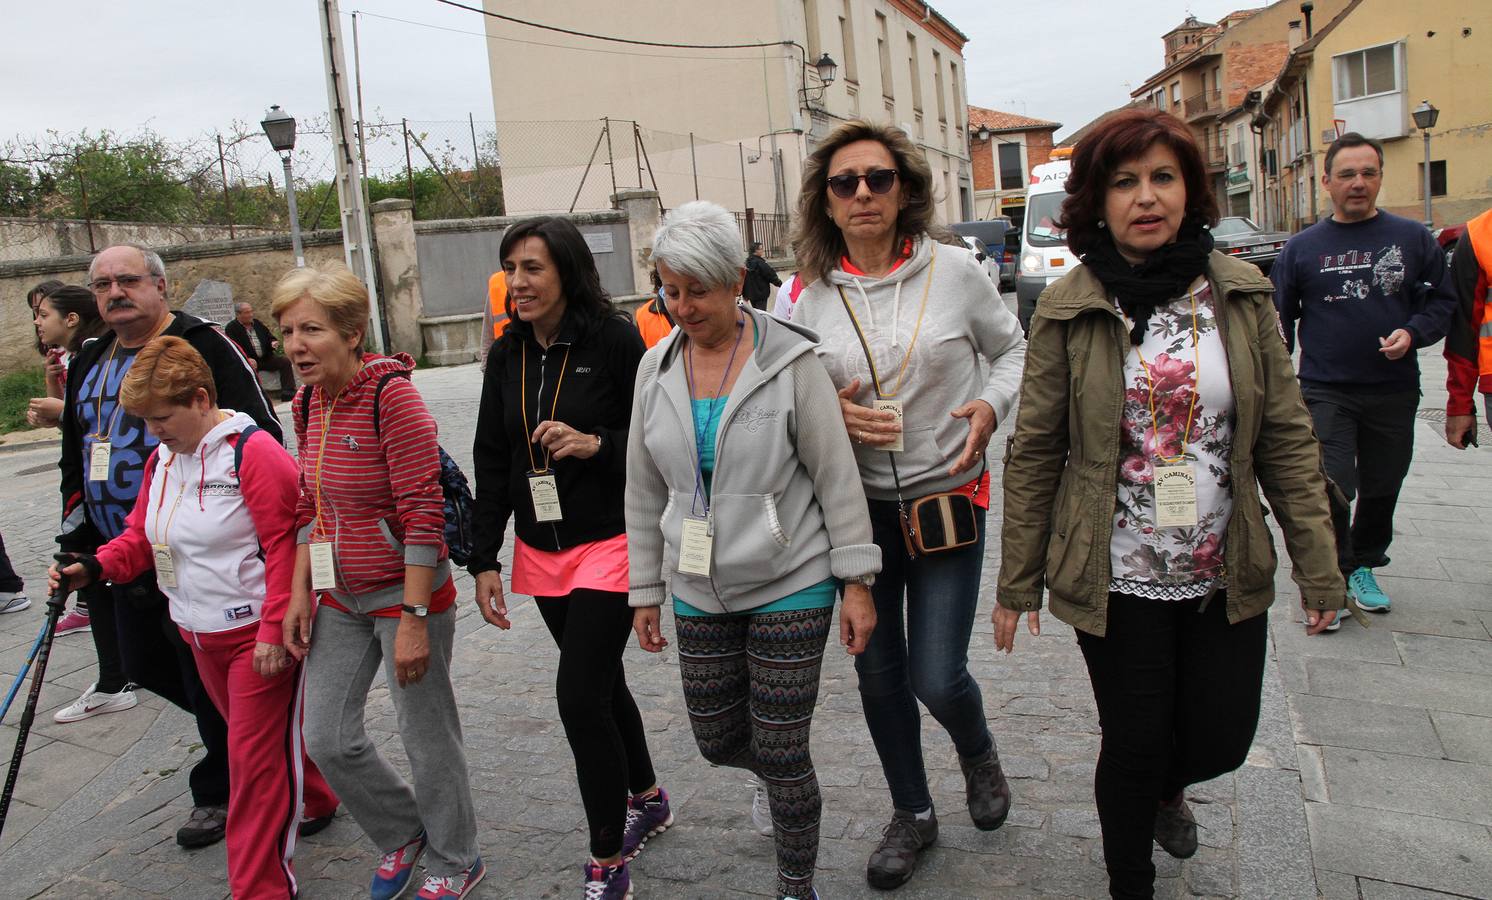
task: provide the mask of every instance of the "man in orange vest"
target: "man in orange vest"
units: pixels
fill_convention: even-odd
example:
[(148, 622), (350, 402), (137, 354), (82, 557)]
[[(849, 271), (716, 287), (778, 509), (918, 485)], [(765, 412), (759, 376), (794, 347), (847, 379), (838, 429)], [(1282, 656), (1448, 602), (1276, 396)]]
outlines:
[(646, 347), (651, 348), (669, 334), (675, 325), (667, 310), (664, 298), (661, 291), (662, 287), (661, 279), (655, 268), (651, 274), (654, 290), (653, 297), (634, 311), (634, 317), (637, 327)]
[(501, 336), (506, 327), (509, 319), (506, 307), (507, 289), (505, 271), (499, 270), (490, 277), (488, 285), (488, 303), (487, 314), (485, 318), (486, 327), (490, 327), (493, 340)]
[(1465, 232), (1457, 244), (1452, 258), (1451, 279), (1459, 299), (1458, 313), (1453, 320), (1444, 351), (1448, 366), (1447, 388), (1449, 395), (1444, 435), (1451, 446), (1461, 450), (1477, 441), (1474, 395), (1478, 391), (1484, 395), (1484, 405), (1492, 427), (1492, 209), (1467, 222)]

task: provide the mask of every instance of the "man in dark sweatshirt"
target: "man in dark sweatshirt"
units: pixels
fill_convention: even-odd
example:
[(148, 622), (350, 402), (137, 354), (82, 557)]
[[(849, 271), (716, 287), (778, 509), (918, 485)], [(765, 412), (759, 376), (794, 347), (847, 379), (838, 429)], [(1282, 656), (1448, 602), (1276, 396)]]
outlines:
[(1301, 352), (1298, 378), (1324, 452), (1327, 472), (1355, 504), (1353, 513), (1335, 516), (1339, 563), (1360, 606), (1385, 613), (1391, 604), (1371, 570), (1388, 564), (1395, 505), (1411, 460), (1420, 382), (1417, 351), (1444, 338), (1457, 305), (1441, 249), (1423, 224), (1378, 209), (1375, 202), (1382, 185), (1383, 155), (1379, 142), (1349, 131), (1328, 147), (1322, 183), (1331, 197), (1334, 213), (1291, 238), (1270, 272), (1284, 337), (1292, 352), (1298, 335)]

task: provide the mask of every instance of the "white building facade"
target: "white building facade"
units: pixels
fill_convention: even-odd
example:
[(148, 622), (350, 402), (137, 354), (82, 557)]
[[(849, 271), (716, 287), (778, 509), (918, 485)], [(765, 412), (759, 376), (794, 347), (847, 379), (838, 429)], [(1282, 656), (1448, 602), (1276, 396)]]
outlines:
[[(584, 123), (608, 119), (636, 121), (645, 133), (636, 157), (646, 157), (647, 171), (631, 175), (632, 158), (613, 166), (629, 186), (656, 187), (666, 208), (701, 196), (737, 211), (749, 206), (759, 214), (789, 214), (798, 193), (804, 156), (840, 121), (858, 116), (901, 125), (924, 151), (932, 170), (940, 218), (951, 223), (971, 217), (973, 190), (968, 154), (964, 35), (930, 6), (910, 0), (774, 0), (750, 4), (705, 0), (684, 4), (642, 0), (625, 3), (585, 0), (556, 4), (534, 0), (483, 0), (488, 13), (594, 35), (678, 46), (646, 46), (559, 33), (486, 16), (495, 114), (499, 127), (505, 193), (527, 204), (509, 213), (565, 210), (578, 178), (554, 170), (587, 165), (587, 145), (561, 163), (552, 148), (523, 146), (521, 123), (574, 122), (580, 135)], [(587, 166), (593, 170), (635, 147), (630, 125), (612, 129), (609, 148), (599, 143)], [(814, 65), (826, 54), (835, 63), (833, 80), (825, 85)], [(517, 138), (502, 139), (503, 123), (512, 123)]]

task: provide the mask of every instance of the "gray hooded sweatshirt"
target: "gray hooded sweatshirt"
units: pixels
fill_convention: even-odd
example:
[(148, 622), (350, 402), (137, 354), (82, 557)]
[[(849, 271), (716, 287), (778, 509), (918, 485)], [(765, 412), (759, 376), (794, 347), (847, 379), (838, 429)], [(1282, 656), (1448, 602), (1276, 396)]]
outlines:
[[(950, 477), (947, 470), (962, 454), (969, 432), (969, 421), (951, 417), (950, 412), (975, 398), (987, 401), (994, 411), (997, 425), (1005, 421), (1019, 392), (1026, 346), (1017, 319), (1004, 305), (994, 285), (970, 251), (920, 238), (911, 257), (882, 278), (854, 276), (837, 269), (805, 288), (794, 309), (792, 321), (813, 330), (821, 340), (816, 349), (838, 390), (858, 379), (862, 385), (852, 401), (870, 407), (875, 396), (869, 365), (838, 290), (842, 288), (873, 353), (883, 389), (903, 402), (904, 451), (895, 454), (903, 497), (908, 500), (965, 485), (980, 472), (978, 467)], [(854, 449), (869, 498), (885, 500), (897, 499), (888, 451), (855, 444)], [(906, 360), (905, 375), (897, 375)]]
[(731, 390), (719, 422), (710, 504), (713, 529), (710, 577), (676, 571), (684, 519), (690, 514), (698, 472), (690, 394), (682, 361), (684, 342), (679, 328), (646, 353), (638, 369), (627, 456), (626, 514), (630, 573), (629, 603), (635, 607), (661, 605), (670, 592), (702, 611), (719, 614), (747, 612), (830, 578), (858, 578), (880, 572), (881, 552), (873, 540), (865, 497), (832, 382), (814, 353), (816, 337), (809, 331), (746, 307), (760, 338)]

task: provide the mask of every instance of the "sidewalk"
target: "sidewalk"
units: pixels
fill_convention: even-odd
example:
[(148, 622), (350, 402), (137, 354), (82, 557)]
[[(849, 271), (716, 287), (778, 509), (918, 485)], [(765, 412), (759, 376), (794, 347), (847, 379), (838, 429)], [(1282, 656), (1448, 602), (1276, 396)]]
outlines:
[[(1384, 583), (1399, 606), (1367, 633), (1352, 625), (1329, 637), (1304, 641), (1285, 601), (1276, 606), (1259, 735), (1247, 766), (1189, 792), (1202, 828), (1199, 855), (1182, 864), (1157, 851), (1158, 897), (1318, 898), (1372, 898), (1432, 896), (1388, 883), (1476, 896), (1492, 886), (1492, 806), (1486, 794), (1492, 781), (1492, 566), (1470, 555), (1481, 542), (1460, 532), (1492, 513), (1492, 468), (1480, 456), (1439, 449), (1422, 430), (1403, 535)], [(72, 699), (91, 680), (92, 650), (85, 635), (59, 639), (10, 820), (0, 841), (0, 894), (27, 897), (220, 897), (226, 894), (224, 847), (183, 852), (171, 838), (189, 806), (184, 767), (201, 752), (186, 716), (149, 695), (142, 708), (62, 727), (50, 723), (51, 710)], [(1016, 798), (1009, 821), (996, 833), (979, 832), (967, 819), (956, 760), (941, 730), (928, 721), (923, 742), (943, 831), (913, 881), (894, 895), (907, 898), (1101, 896), (1105, 882), (1091, 787), (1099, 735), (1091, 690), (1071, 630), (1045, 615), (1040, 639), (1022, 633), (1014, 656), (994, 653), (988, 619), (998, 558), (998, 541), (986, 545), (986, 589), (969, 654)], [(455, 668), (488, 878), (477, 897), (578, 897), (586, 835), (569, 752), (554, 706), (555, 650), (532, 604), (515, 596), (511, 633), (484, 626), (470, 604), (470, 579), (461, 576), (462, 606)], [(770, 897), (774, 866), (771, 843), (749, 829), (750, 792), (739, 773), (709, 768), (692, 744), (673, 649), (653, 658), (632, 647), (627, 652), (628, 679), (647, 723), (659, 778), (672, 795), (678, 822), (633, 864), (638, 897)], [(873, 896), (862, 870), (890, 812), (885, 783), (865, 727), (851, 661), (831, 644), (812, 741), (825, 803), (817, 888), (826, 899)], [(55, 449), (0, 455), (0, 530), (30, 588), (39, 588), (56, 516)], [(304, 843), (296, 858), (304, 898), (363, 897), (376, 854), (349, 817)], [(442, 443), (468, 471), (479, 381), (475, 366), (417, 372), (416, 380), (442, 426)], [(0, 618), (0, 671), (15, 672), (42, 618), (39, 601), (25, 612)], [(367, 728), (387, 754), (404, 765), (385, 686), (370, 697)], [(10, 748), (15, 731), (0, 727), (0, 749)]]

